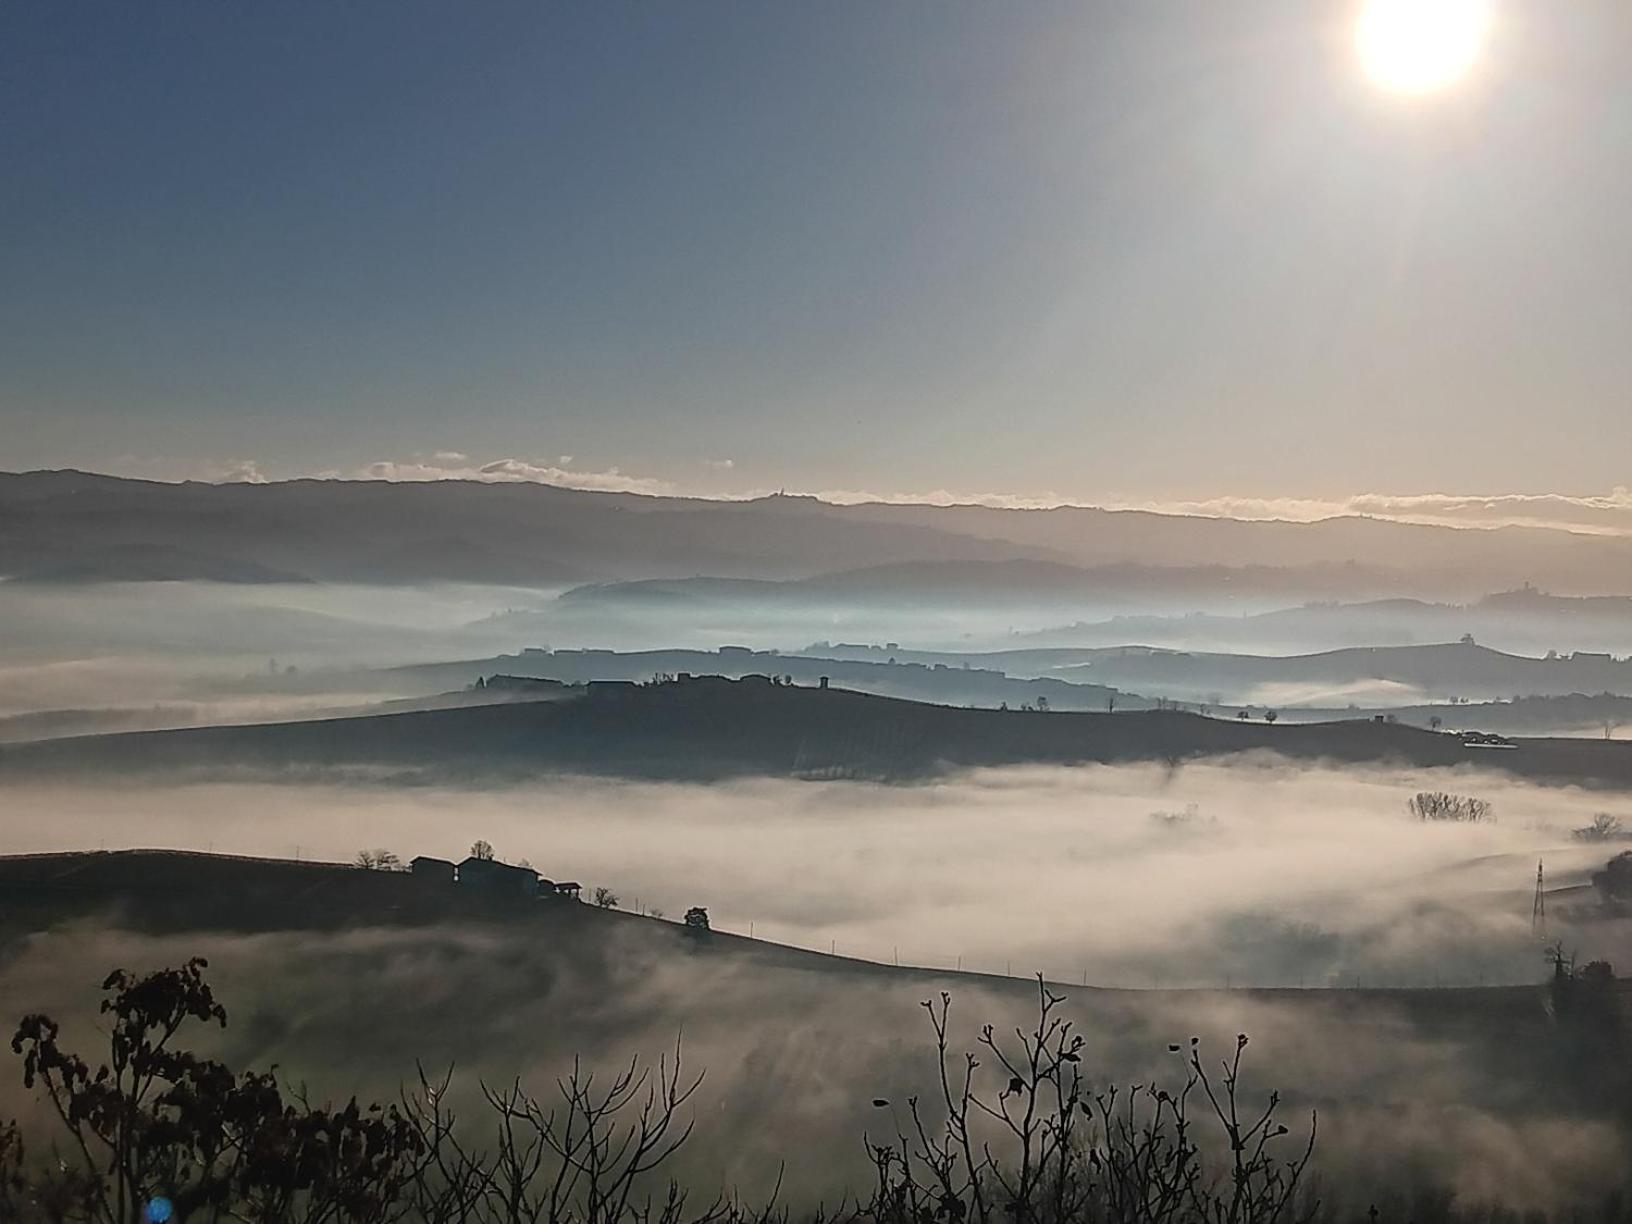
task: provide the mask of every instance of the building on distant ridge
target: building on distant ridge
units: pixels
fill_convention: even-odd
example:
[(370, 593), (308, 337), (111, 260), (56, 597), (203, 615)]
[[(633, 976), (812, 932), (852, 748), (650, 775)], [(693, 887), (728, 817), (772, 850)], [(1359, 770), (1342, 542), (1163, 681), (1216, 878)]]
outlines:
[(455, 882), (456, 868), (452, 861), (426, 856), (417, 856), (410, 861), (410, 873), (416, 878), (436, 883), (451, 885)]
[(461, 887), (472, 887), (490, 889), (496, 893), (509, 893), (536, 897), (538, 890), (538, 873), (530, 868), (517, 866), (490, 859), (467, 857), (457, 866), (457, 880)]

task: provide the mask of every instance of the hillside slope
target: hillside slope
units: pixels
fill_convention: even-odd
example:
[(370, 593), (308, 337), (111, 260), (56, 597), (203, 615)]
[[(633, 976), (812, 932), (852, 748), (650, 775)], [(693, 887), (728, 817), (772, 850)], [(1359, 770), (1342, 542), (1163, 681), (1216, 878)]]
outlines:
[(1275, 726), (1173, 712), (1049, 713), (951, 708), (847, 692), (703, 678), (689, 683), (611, 688), (582, 699), (267, 725), (228, 726), (63, 739), (10, 747), (0, 759), (0, 779), (193, 771), (300, 771), (353, 768), (497, 778), (565, 771), (647, 778), (708, 779), (749, 775), (907, 779), (929, 777), (948, 768), (1021, 764), (1156, 761), (1176, 765), (1188, 759), (1266, 750), (1294, 760), (1446, 767), (1472, 764), (1540, 781), (1632, 788), (1632, 743), (1566, 739), (1526, 739), (1510, 750), (1469, 750), (1454, 736), (1370, 721)]

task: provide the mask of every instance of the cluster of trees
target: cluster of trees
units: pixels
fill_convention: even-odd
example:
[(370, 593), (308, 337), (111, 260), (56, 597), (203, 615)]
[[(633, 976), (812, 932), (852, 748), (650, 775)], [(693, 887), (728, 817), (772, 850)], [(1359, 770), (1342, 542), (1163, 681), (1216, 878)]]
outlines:
[(1408, 811), (1421, 822), (1484, 823), (1493, 820), (1493, 808), (1489, 802), (1479, 798), (1437, 791), (1433, 792), (1419, 792), (1408, 801)]
[[(790, 1214), (774, 1202), (751, 1206), (724, 1192), (700, 1202), (668, 1172), (694, 1131), (686, 1113), (704, 1078), (685, 1069), (679, 1044), (653, 1066), (634, 1060), (606, 1079), (574, 1065), (545, 1102), (520, 1087), (482, 1088), (487, 1146), (451, 1111), (450, 1075), (433, 1081), (422, 1072), (396, 1103), (314, 1106), (268, 1073), (240, 1072), (181, 1048), (185, 1029), (228, 1022), (204, 975), (204, 960), (142, 977), (116, 970), (104, 983), (109, 1049), (98, 1067), (64, 1047), (58, 1023), (43, 1015), (24, 1016), (11, 1045), (23, 1060), (23, 1077), (54, 1109), (63, 1137), (46, 1158), (32, 1159), (15, 1124), (0, 1127), (0, 1218), (10, 1224), (205, 1224), (786, 1224)], [(1197, 1040), (1170, 1047), (1178, 1062), (1175, 1088), (1093, 1088), (1082, 1066), (1084, 1041), (1058, 1013), (1062, 1000), (1039, 983), (1037, 1021), (1006, 1040), (982, 1029), (979, 1055), (950, 1052), (948, 995), (926, 1004), (938, 1054), (939, 1077), (929, 1100), (872, 1101), (889, 1119), (880, 1136), (865, 1136), (875, 1179), (856, 1194), (835, 1186), (837, 1207), (810, 1213), (816, 1224), (1189, 1224), (1296, 1224), (1319, 1206), (1303, 1191), (1315, 1141), (1314, 1119), (1301, 1139), (1279, 1120), (1276, 1093), (1249, 1107), (1241, 1086), (1244, 1034), (1220, 1070), (1208, 1071)]]
[(1603, 870), (1592, 875), (1592, 883), (1607, 902), (1618, 906), (1632, 899), (1632, 850), (1622, 852), (1610, 859)]
[(1572, 837), (1577, 841), (1597, 843), (1629, 840), (1632, 836), (1621, 819), (1609, 813), (1596, 813), (1591, 824), (1572, 830)]

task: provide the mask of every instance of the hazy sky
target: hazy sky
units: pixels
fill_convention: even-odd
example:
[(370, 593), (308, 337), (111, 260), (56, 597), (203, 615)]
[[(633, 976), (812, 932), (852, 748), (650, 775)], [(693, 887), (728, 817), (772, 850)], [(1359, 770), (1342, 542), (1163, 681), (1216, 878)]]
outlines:
[(19, 0), (0, 9), (0, 468), (72, 465), (168, 476), (359, 471), (376, 462), (464, 471), (501, 458), (649, 488), (1006, 492), (1079, 498), (1333, 495), (1365, 491), (1604, 491), (1626, 479), (1632, 376), (1632, 97), (1624, 86), (1632, 13), (1625, 0), (1495, 0), (1495, 28), (1471, 76), (1445, 92), (1409, 99), (1383, 92), (1357, 66), (1353, 5), (1287, 0), (960, 3), (947, 0), (577, 3), (55, 3)]

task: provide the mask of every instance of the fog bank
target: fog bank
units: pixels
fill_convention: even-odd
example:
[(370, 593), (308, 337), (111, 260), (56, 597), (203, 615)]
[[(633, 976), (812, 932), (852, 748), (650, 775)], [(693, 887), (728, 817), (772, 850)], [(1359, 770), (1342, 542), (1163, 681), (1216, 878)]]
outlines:
[[(1127, 986), (1464, 985), (1534, 981), (1542, 965), (1530, 914), (1538, 858), (1555, 886), (1586, 878), (1616, 847), (1583, 845), (1570, 835), (1620, 798), (1465, 773), (1452, 785), (1493, 802), (1496, 820), (1488, 825), (1421, 825), (1405, 809), (1413, 792), (1447, 786), (1446, 778), (1380, 770), (1301, 769), (1251, 760), (1219, 765), (989, 769), (912, 787), (765, 780), (701, 786), (561, 778), (490, 790), (377, 785), (208, 783), (133, 787), (7, 786), (5, 805), (28, 818), (8, 822), (0, 840), (4, 852), (147, 846), (346, 861), (365, 846), (458, 859), (478, 837), (551, 877), (611, 888), (625, 907), (668, 912), (705, 904), (718, 928), (865, 959)], [(1555, 900), (1552, 935), (1568, 934), (1583, 956), (1615, 958), (1627, 934), (1619, 922), (1569, 923), (1577, 898)]]

